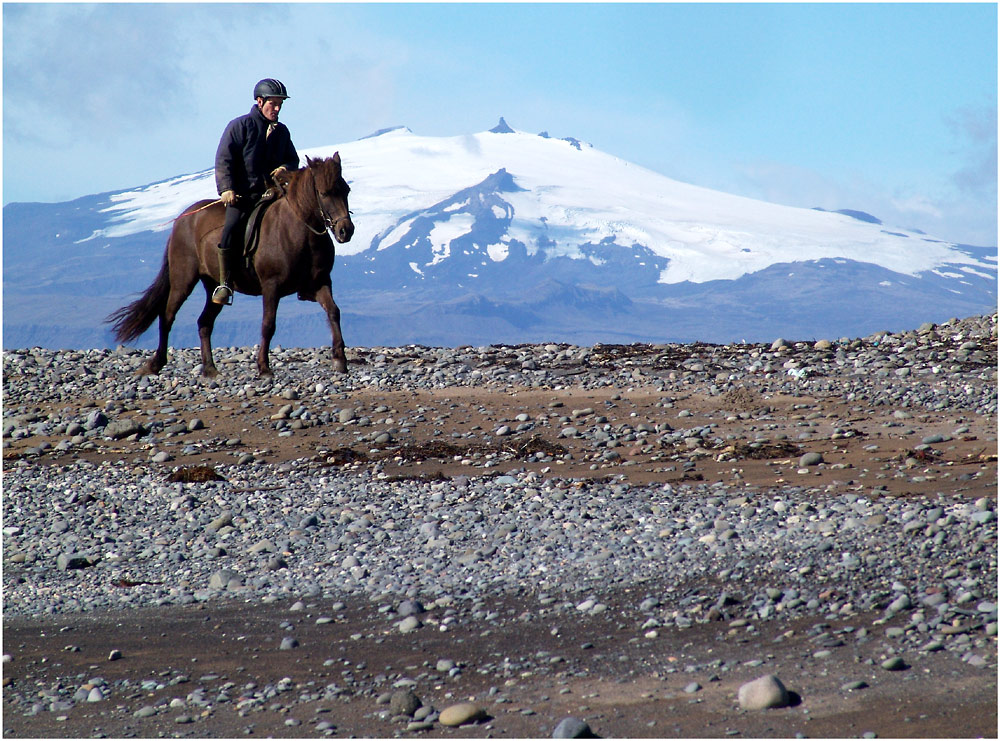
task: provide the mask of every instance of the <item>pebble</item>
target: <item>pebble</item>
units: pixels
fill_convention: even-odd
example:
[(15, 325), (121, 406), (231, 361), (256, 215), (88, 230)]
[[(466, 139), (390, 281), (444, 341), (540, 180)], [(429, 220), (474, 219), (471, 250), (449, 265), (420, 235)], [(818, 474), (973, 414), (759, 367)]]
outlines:
[(72, 570), (83, 569), (92, 565), (90, 559), (81, 555), (73, 553), (62, 553), (57, 556), (56, 563), (59, 569), (63, 571)]
[[(548, 594), (547, 610), (629, 624), (637, 637), (711, 620), (752, 639), (754, 626), (780, 617), (821, 619), (858, 612), (893, 613), (905, 630), (891, 639), (893, 651), (936, 650), (979, 657), (975, 642), (997, 634), (996, 500), (954, 497), (943, 479), (938, 496), (887, 497), (876, 476), (843, 470), (844, 484), (824, 491), (809, 487), (823, 454), (789, 454), (789, 469), (808, 468), (810, 475), (763, 491), (734, 481), (703, 482), (684, 476), (689, 470), (676, 461), (671, 484), (635, 485), (615, 478), (561, 479), (556, 459), (545, 474), (526, 469), (519, 460), (499, 457), (478, 463), (490, 474), (445, 480), (389, 480), (375, 472), (317, 464), (312, 449), (288, 464), (267, 464), (268, 452), (213, 435), (203, 421), (208, 406), (251, 404), (245, 426), (307, 424), (390, 451), (418, 425), (434, 426), (437, 409), (401, 421), (394, 410), (360, 409), (352, 391), (524, 386), (627, 389), (637, 384), (633, 365), (596, 363), (599, 349), (555, 345), (512, 348), (352, 348), (367, 359), (347, 377), (326, 383), (329, 348), (274, 350), (276, 381), (260, 381), (240, 348), (216, 348), (222, 375), (204, 387), (189, 380), (199, 361), (197, 349), (177, 348), (165, 373), (136, 381), (131, 373), (149, 351), (124, 349), (77, 353), (15, 349), (4, 352), (4, 439), (33, 442), (44, 434), (75, 452), (126, 432), (184, 465), (186, 445), (208, 446), (224, 460), (214, 467), (223, 480), (181, 483), (167, 481), (167, 467), (149, 467), (150, 455), (98, 465), (82, 459), (41, 467), (28, 458), (4, 461), (4, 615), (64, 614), (208, 602), (286, 600), (312, 606), (321, 594), (384, 604), (398, 631), (447, 629), (445, 596), (470, 600), (483, 630), (489, 630), (497, 592)], [(583, 441), (601, 456), (652, 444), (697, 457), (699, 448), (718, 454), (712, 419), (679, 407), (688, 393), (725, 394), (717, 376), (722, 370), (771, 396), (844, 395), (895, 410), (893, 436), (928, 410), (947, 409), (951, 417), (924, 452), (948, 457), (949, 433), (959, 436), (965, 411), (996, 418), (996, 382), (993, 316), (939, 325), (933, 332), (886, 334), (816, 348), (809, 343), (757, 345), (752, 363), (746, 347), (699, 346), (698, 364), (687, 363), (674, 380), (661, 373), (663, 416), (615, 429), (602, 402), (549, 403), (546, 419), (497, 419), (458, 443), (483, 442), (505, 427), (504, 446), (544, 426), (548, 437)], [(684, 588), (651, 594), (643, 584), (703, 581), (723, 573), (728, 598)], [(815, 439), (846, 423), (814, 418), (802, 409), (802, 429)], [(84, 357), (92, 396), (101, 408), (80, 407), (81, 385), (74, 380)], [(433, 668), (441, 675), (470, 670), (442, 657)], [(636, 596), (621, 606), (603, 594), (604, 587)], [(51, 423), (33, 410), (43, 402), (62, 418)], [(781, 368), (791, 358), (807, 373), (794, 379)], [(961, 345), (974, 339), (979, 347), (960, 351), (977, 362), (957, 361)], [(903, 385), (889, 369), (902, 365), (911, 369)], [(260, 403), (272, 395), (284, 401), (269, 408)], [(121, 589), (122, 574), (141, 586)], [(663, 359), (682, 348), (664, 344)], [(154, 412), (139, 414), (139, 400)]]
[(239, 581), (239, 576), (235, 571), (228, 569), (222, 569), (214, 572), (209, 578), (208, 583), (209, 588), (219, 590), (228, 588), (232, 584)]
[(909, 667), (902, 658), (898, 656), (893, 656), (881, 662), (880, 666), (887, 671), (901, 671)]
[(426, 610), (420, 601), (411, 599), (407, 599), (402, 602), (397, 609), (397, 614), (402, 617), (421, 614)]
[(766, 675), (741, 685), (738, 691), (738, 698), (741, 708), (748, 710), (756, 710), (785, 707), (789, 704), (789, 694), (780, 679), (774, 675)]
[(401, 690), (393, 693), (390, 697), (389, 703), (390, 711), (395, 715), (402, 715), (412, 717), (417, 710), (421, 705), (420, 699), (410, 690)]
[(563, 719), (557, 724), (552, 733), (552, 738), (559, 739), (592, 738), (596, 737), (593, 733), (588, 723), (575, 717), (571, 716)]
[(146, 431), (141, 424), (136, 420), (129, 418), (125, 419), (118, 419), (107, 423), (103, 430), (105, 436), (114, 440), (120, 440), (135, 434), (140, 435)]
[(910, 608), (912, 604), (910, 597), (906, 594), (902, 594), (890, 603), (887, 609), (888, 612), (893, 613), (899, 612)]
[(468, 702), (464, 702), (449, 706), (441, 711), (438, 721), (443, 725), (448, 726), (459, 726), (485, 719), (487, 716), (485, 709), (474, 703)]
[(232, 512), (226, 511), (219, 515), (208, 524), (207, 529), (212, 532), (216, 532), (228, 525), (232, 524), (233, 519)]
[(421, 623), (420, 619), (413, 615), (411, 615), (398, 622), (397, 626), (400, 633), (409, 633), (414, 631), (421, 627)]
[[(4, 474), (6, 550), (30, 551), (32, 558), (4, 565), (4, 586), (9, 614), (110, 609), (186, 603), (195, 600), (302, 598), (305, 588), (368, 598), (396, 598), (399, 631), (419, 630), (423, 615), (414, 596), (534, 588), (568, 596), (587, 585), (629, 586), (656, 577), (676, 580), (737, 568), (744, 552), (767, 551), (771, 557), (754, 567), (762, 583), (759, 600), (718, 607), (732, 620), (826, 613), (816, 583), (843, 583), (839, 604), (903, 614), (922, 598), (919, 585), (937, 583), (950, 598), (931, 606), (947, 624), (956, 616), (955, 609), (971, 607), (987, 618), (995, 614), (996, 552), (989, 546), (997, 531), (995, 514), (956, 498), (935, 498), (937, 540), (916, 505), (904, 499), (830, 492), (819, 503), (809, 491), (792, 484), (748, 497), (738, 485), (676, 484), (668, 491), (661, 485), (610, 484), (597, 480), (567, 481), (526, 472), (454, 483), (380, 481), (346, 471), (304, 470), (293, 479), (265, 464), (254, 464), (256, 485), (269, 490), (243, 495), (238, 507), (206, 514), (193, 502), (213, 499), (220, 485), (214, 482), (164, 486), (161, 475), (120, 466), (77, 463), (40, 472), (16, 465)], [(63, 508), (59, 515), (83, 552), (67, 553), (61, 535), (52, 532), (48, 491), (78, 488), (104, 498), (106, 490), (118, 492), (116, 517), (93, 521), (90, 507)], [(681, 625), (704, 616), (677, 604), (677, 596), (640, 594), (631, 609), (653, 616), (680, 610), (671, 622)], [(977, 562), (977, 587), (960, 587), (967, 570), (941, 582), (939, 564)], [(163, 585), (127, 590), (114, 586), (116, 562), (104, 557), (111, 553), (123, 557), (131, 580)], [(579, 612), (590, 615), (610, 610), (598, 593), (587, 593), (572, 601)], [(315, 537), (292, 536), (305, 511), (318, 513)], [(897, 577), (886, 553), (907, 564), (911, 575), (901, 592), (891, 588)], [(638, 516), (644, 524), (625, 539), (604, 535), (634, 528)], [(533, 525), (526, 527), (517, 513), (528, 510)], [(192, 518), (203, 517), (201, 530), (191, 530)], [(426, 568), (412, 569), (414, 558), (426, 559)], [(176, 574), (183, 568), (188, 586), (181, 585)], [(93, 575), (72, 579), (73, 568)], [(408, 543), (426, 544), (415, 555)], [(596, 528), (595, 513), (607, 530)], [(921, 527), (903, 532), (910, 521)], [(176, 497), (176, 508), (162, 506)]]
[(824, 461), (823, 454), (816, 452), (811, 452), (805, 454), (800, 457), (799, 462), (799, 467), (810, 467), (818, 465)]

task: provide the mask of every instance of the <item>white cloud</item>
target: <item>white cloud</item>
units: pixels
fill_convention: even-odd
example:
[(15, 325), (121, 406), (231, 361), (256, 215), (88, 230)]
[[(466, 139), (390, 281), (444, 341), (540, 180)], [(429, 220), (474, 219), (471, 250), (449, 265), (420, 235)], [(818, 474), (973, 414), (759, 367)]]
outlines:
[(890, 198), (889, 202), (898, 213), (906, 215), (910, 215), (915, 219), (926, 217), (937, 220), (942, 219), (945, 215), (941, 208), (937, 205), (931, 202), (926, 196), (920, 195), (912, 195), (908, 197)]
[(951, 182), (944, 181), (894, 185), (889, 182), (892, 173), (884, 173), (885, 182), (874, 182), (858, 174), (849, 180), (830, 177), (810, 169), (775, 161), (739, 162), (728, 172), (720, 165), (711, 182), (701, 181), (706, 186), (775, 203), (809, 208), (820, 207), (829, 210), (852, 209), (866, 212), (878, 218), (889, 228), (919, 229), (941, 239), (984, 246), (997, 245), (997, 211), (995, 178), (980, 181), (977, 188), (958, 192)]
[(976, 107), (970, 106), (960, 109), (947, 119), (956, 139), (957, 155), (962, 162), (961, 166), (954, 172), (952, 178), (956, 187), (963, 193), (982, 194), (996, 198), (997, 192), (997, 161), (998, 155), (997, 132), (997, 111), (995, 103), (992, 107)]

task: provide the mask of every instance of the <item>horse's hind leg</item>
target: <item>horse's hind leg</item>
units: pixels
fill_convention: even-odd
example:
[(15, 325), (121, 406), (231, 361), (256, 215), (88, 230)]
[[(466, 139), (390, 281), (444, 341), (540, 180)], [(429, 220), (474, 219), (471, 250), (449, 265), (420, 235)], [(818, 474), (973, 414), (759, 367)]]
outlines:
[(214, 377), (218, 375), (218, 371), (214, 363), (211, 341), (215, 321), (224, 305), (214, 303), (211, 299), (211, 290), (206, 282), (206, 301), (205, 306), (197, 321), (200, 343), (202, 366), (201, 375), (207, 377)]
[(168, 320), (166, 314), (166, 310), (159, 315), (158, 328), (159, 339), (156, 351), (136, 373), (139, 376), (158, 374), (165, 365), (167, 360), (168, 337), (173, 322), (172, 318)]
[(138, 372), (139, 375), (157, 374), (166, 364), (168, 357), (168, 342), (169, 334), (178, 312), (197, 282), (197, 272), (182, 281), (177, 275), (171, 274), (170, 291), (164, 310), (160, 315), (158, 324), (159, 336), (158, 346), (153, 355)]
[(168, 336), (172, 325), (172, 319), (167, 321), (165, 313), (160, 315), (158, 325), (159, 340), (157, 349), (154, 353), (136, 373), (136, 375), (157, 375), (165, 365), (167, 361)]
[(326, 312), (332, 335), (332, 359), (334, 370), (341, 373), (347, 373), (347, 366), (345, 348), (340, 322), (340, 310), (333, 298), (330, 286), (324, 285), (319, 288), (316, 293), (316, 300)]

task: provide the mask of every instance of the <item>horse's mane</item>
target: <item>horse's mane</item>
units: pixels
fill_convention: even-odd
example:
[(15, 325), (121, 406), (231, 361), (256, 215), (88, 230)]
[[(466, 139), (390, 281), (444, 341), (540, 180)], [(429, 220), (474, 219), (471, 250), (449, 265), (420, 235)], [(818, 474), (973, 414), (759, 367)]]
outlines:
[(342, 175), (341, 161), (338, 152), (330, 158), (311, 159), (307, 155), (305, 167), (284, 173), (280, 176), (278, 184), (284, 191), (284, 197), (303, 220), (315, 201), (315, 191), (324, 192), (331, 190)]
[(305, 166), (293, 171), (286, 171), (281, 177), (284, 181), (280, 183), (286, 191), (296, 186), (300, 187), (307, 174), (311, 172), (320, 190), (324, 191), (332, 187), (342, 174), (341, 164), (339, 153), (335, 153), (333, 157), (314, 159), (307, 156)]

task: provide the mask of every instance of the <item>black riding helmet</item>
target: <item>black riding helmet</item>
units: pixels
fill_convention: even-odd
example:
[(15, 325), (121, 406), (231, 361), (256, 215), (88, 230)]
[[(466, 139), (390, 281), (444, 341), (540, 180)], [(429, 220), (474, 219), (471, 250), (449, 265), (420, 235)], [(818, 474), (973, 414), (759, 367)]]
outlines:
[(287, 93), (286, 87), (279, 80), (271, 78), (267, 78), (259, 81), (254, 88), (254, 99), (261, 98), (269, 98), (273, 97), (285, 99), (290, 97)]

